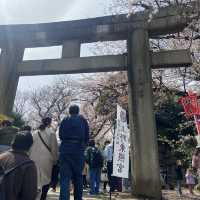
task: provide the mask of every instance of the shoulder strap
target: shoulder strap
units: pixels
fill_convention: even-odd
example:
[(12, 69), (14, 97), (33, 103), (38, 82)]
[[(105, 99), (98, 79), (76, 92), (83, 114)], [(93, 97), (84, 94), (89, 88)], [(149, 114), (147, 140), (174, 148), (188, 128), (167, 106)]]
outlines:
[(40, 138), (40, 139), (49, 152), (52, 153), (50, 147), (46, 144), (39, 131), (38, 130), (38, 134)]
[(27, 160), (29, 161), (25, 161), (10, 169), (4, 171), (4, 176), (8, 175), (14, 171), (18, 168), (27, 164), (34, 163), (32, 160)]
[(93, 147), (96, 149), (94, 149), (96, 153), (99, 153), (99, 149), (97, 147)]

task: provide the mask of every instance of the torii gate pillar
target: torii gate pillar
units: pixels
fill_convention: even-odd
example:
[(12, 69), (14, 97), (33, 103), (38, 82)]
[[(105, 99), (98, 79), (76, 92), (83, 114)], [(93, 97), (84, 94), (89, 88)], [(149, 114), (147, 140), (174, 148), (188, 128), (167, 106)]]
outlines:
[(132, 151), (131, 158), (133, 165), (132, 169), (133, 171), (133, 183), (134, 187), (133, 191), (135, 195), (143, 197), (151, 197), (157, 200), (161, 200), (161, 193), (160, 174), (158, 158), (158, 150), (156, 129), (155, 122), (155, 118), (153, 112), (152, 87), (151, 66), (150, 62), (149, 47), (149, 43), (148, 30), (142, 29), (144, 28), (140, 28), (133, 31), (130, 36), (128, 40), (128, 51), (129, 63), (128, 69), (129, 91), (129, 110), (130, 122)]
[(0, 103), (0, 113), (9, 115), (12, 111), (12, 109), (14, 102), (15, 97), (19, 78), (17, 68), (18, 63), (22, 61), (24, 52), (24, 48), (15, 46), (8, 46), (5, 48), (1, 49), (0, 64), (0, 98), (1, 96)]

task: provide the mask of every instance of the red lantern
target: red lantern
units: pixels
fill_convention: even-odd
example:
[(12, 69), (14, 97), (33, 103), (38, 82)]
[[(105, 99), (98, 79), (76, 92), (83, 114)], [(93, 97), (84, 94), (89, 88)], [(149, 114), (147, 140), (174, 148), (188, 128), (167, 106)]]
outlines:
[(194, 117), (195, 125), (199, 136), (200, 134), (200, 107), (197, 100), (197, 95), (191, 91), (189, 91), (188, 94), (188, 96), (182, 97), (181, 96), (180, 101), (182, 104), (183, 105), (186, 116), (187, 117), (195, 116)]
[(182, 97), (180, 98), (180, 102), (181, 102), (184, 108), (185, 113), (187, 117), (191, 117), (191, 116), (199, 114), (200, 109), (199, 108), (197, 100), (197, 95), (191, 92), (188, 92), (188, 96)]

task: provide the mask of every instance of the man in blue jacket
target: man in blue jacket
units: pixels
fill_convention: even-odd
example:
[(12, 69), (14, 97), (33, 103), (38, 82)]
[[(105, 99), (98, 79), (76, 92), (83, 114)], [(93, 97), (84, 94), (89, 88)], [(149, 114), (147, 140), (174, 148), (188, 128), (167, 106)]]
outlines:
[(60, 200), (70, 200), (70, 181), (72, 180), (74, 187), (74, 200), (82, 200), (82, 192), (83, 188), (82, 173), (84, 162), (84, 154), (85, 148), (89, 140), (89, 127), (86, 119), (83, 118), (83, 116), (79, 115), (79, 107), (76, 105), (71, 105), (69, 111), (70, 117), (66, 117), (61, 123), (59, 131), (59, 136), (61, 141), (60, 150)]

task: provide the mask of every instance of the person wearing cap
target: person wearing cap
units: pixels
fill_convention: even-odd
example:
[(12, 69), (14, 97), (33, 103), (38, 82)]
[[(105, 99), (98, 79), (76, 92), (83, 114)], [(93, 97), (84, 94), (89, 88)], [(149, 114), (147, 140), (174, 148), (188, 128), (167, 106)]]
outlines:
[(70, 181), (72, 180), (74, 187), (74, 199), (78, 200), (82, 200), (83, 182), (82, 178), (82, 174), (84, 163), (84, 154), (85, 148), (89, 140), (89, 127), (87, 121), (83, 116), (79, 115), (79, 107), (76, 105), (72, 105), (69, 109), (70, 116), (65, 118), (61, 123), (59, 131), (59, 136), (61, 141), (60, 150), (60, 160), (59, 158), (60, 166), (60, 200), (70, 200)]
[(38, 174), (38, 189), (40, 192), (37, 197), (37, 200), (45, 200), (47, 196), (47, 193), (49, 189), (50, 185), (53, 166), (57, 163), (58, 159), (58, 145), (56, 136), (55, 132), (52, 131), (51, 127), (52, 119), (48, 117), (47, 117), (43, 119), (41, 124), (37, 130), (33, 132), (33, 140), (34, 142), (32, 148), (31, 146), (30, 154), (30, 158), (36, 163)]
[(5, 199), (8, 200), (35, 200), (35, 199), (37, 195), (37, 170), (35, 165), (33, 161), (31, 161), (28, 155), (28, 152), (31, 147), (33, 143), (33, 139), (31, 133), (27, 131), (23, 131), (25, 132), (20, 132), (16, 135), (15, 136), (13, 141), (11, 145), (12, 149), (2, 154), (0, 154), (0, 167), (5, 171), (9, 170), (17, 166), (19, 166), (9, 174), (5, 179), (5, 195), (6, 195)]

